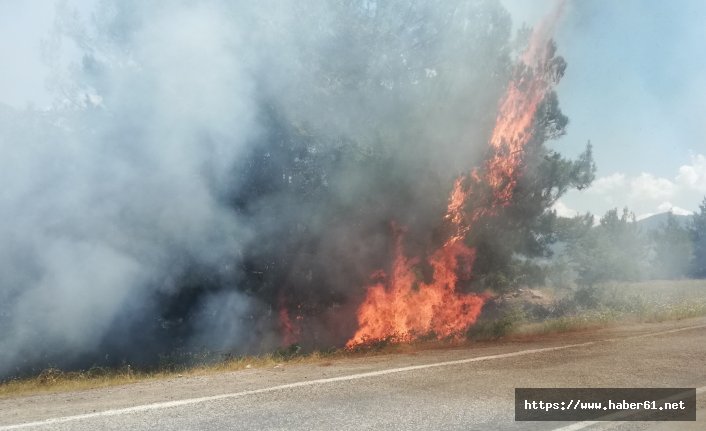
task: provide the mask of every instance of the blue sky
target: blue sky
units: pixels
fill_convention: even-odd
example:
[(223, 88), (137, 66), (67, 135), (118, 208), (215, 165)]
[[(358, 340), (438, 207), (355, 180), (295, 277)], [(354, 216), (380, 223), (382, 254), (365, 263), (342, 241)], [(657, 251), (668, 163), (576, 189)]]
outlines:
[[(567, 136), (552, 145), (567, 155), (577, 155), (589, 139), (593, 144), (599, 174), (594, 186), (584, 192), (569, 192), (556, 207), (563, 214), (590, 211), (600, 215), (610, 208), (628, 206), (640, 217), (674, 208), (675, 212), (693, 211), (706, 193), (706, 37), (706, 2), (699, 0), (585, 0), (570, 2), (563, 22), (556, 35), (559, 50), (570, 66), (558, 90), (563, 109), (570, 119)], [(53, 21), (55, 0), (0, 0), (0, 57), (4, 64), (0, 72), (0, 102), (19, 108), (32, 104), (38, 107), (48, 106), (51, 99), (45, 86), (49, 70), (42, 60), (42, 40), (48, 37)], [(513, 15), (515, 22), (534, 23), (551, 8), (554, 0), (501, 0)], [(67, 2), (86, 12), (96, 0), (72, 0)]]
[[(678, 213), (695, 210), (706, 193), (706, 12), (706, 2), (695, 0), (662, 1), (658, 0), (587, 0), (569, 2), (565, 17), (555, 37), (560, 51), (568, 63), (567, 75), (557, 89), (563, 110), (571, 118), (567, 135), (554, 145), (569, 156), (578, 153), (589, 139), (593, 144), (599, 175), (593, 187), (585, 192), (570, 192), (558, 206), (566, 213), (590, 211), (600, 215), (612, 207), (628, 206), (640, 217), (672, 208)], [(552, 5), (553, 1), (502, 0), (518, 21), (536, 22)]]

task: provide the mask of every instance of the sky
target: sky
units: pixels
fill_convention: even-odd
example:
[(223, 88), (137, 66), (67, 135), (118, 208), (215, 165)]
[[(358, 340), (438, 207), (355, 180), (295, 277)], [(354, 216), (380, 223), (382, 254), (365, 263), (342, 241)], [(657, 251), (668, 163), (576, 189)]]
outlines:
[[(562, 109), (570, 120), (566, 135), (554, 144), (554, 148), (568, 155), (575, 155), (583, 149), (587, 141), (591, 141), (597, 166), (597, 178), (588, 190), (569, 192), (557, 205), (558, 213), (568, 215), (587, 211), (600, 216), (610, 209), (628, 206), (639, 218), (672, 209), (677, 215), (697, 210), (706, 192), (706, 51), (703, 46), (706, 39), (706, 2), (681, 0), (669, 2), (657, 0), (588, 0), (569, 2), (563, 22), (555, 37), (560, 54), (568, 61), (567, 73), (557, 89)], [(554, 1), (502, 0), (517, 22), (535, 23)]]
[[(564, 19), (555, 37), (560, 53), (568, 62), (567, 73), (557, 89), (563, 111), (571, 119), (566, 136), (551, 145), (567, 156), (578, 155), (590, 139), (597, 165), (597, 178), (588, 190), (568, 192), (555, 206), (559, 214), (568, 216), (585, 212), (601, 215), (611, 208), (629, 207), (639, 218), (672, 209), (677, 214), (686, 214), (697, 209), (706, 192), (706, 50), (703, 45), (706, 40), (706, 2), (699, 0), (681, 0), (668, 2), (659, 0), (589, 0), (569, 2)], [(0, 103), (20, 109), (29, 106), (44, 108), (50, 105), (52, 97), (47, 87), (51, 69), (46, 62), (53, 54), (47, 47), (53, 25), (56, 5), (54, 0), (0, 0)], [(554, 0), (501, 0), (511, 13), (515, 23), (536, 23), (552, 6)], [(63, 0), (87, 15), (97, 0)]]

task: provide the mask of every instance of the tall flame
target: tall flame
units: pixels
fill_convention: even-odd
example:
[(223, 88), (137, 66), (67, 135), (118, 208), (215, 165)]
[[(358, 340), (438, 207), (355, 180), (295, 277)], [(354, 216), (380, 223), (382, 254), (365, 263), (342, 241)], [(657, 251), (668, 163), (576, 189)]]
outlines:
[[(462, 293), (457, 290), (458, 281), (469, 279), (476, 254), (475, 250), (463, 243), (475, 222), (511, 201), (524, 155), (524, 148), (532, 136), (532, 127), (539, 105), (558, 79), (551, 63), (553, 52), (550, 48), (550, 37), (563, 8), (563, 2), (559, 2), (555, 10), (533, 33), (526, 51), (520, 58), (522, 68), (508, 86), (500, 103), (494, 129), (489, 142), (491, 155), (480, 170), (476, 169), (456, 180), (450, 195), (445, 218), (449, 228), (447, 241), (426, 259), (433, 272), (433, 279), (428, 282), (422, 281), (414, 269), (421, 259), (405, 257), (403, 245), (404, 230), (393, 224), (395, 239), (394, 258), (389, 276), (383, 271), (376, 271), (373, 276), (376, 282), (367, 288), (366, 296), (357, 313), (359, 328), (345, 346), (350, 347), (382, 340), (405, 342), (429, 334), (442, 338), (459, 335), (475, 322), (488, 296)], [(479, 198), (480, 191), (477, 187), (484, 183), (491, 194), (486, 205), (477, 205), (470, 211), (465, 210), (471, 197)]]

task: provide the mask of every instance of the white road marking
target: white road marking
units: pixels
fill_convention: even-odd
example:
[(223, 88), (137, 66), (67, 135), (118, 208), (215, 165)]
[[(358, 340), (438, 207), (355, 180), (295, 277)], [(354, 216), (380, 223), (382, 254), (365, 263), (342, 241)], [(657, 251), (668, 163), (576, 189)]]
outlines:
[(264, 388), (224, 394), (164, 402), (160, 402), (97, 412), (53, 418), (31, 422), (0, 426), (0, 431), (5, 431), (63, 423), (95, 418), (115, 416), (183, 406), (215, 401), (302, 387), (348, 381), (432, 368), (466, 364), (476, 362), (508, 358), (594, 345), (600, 343), (642, 338), (668, 334), (702, 328), (706, 328), (705, 324), (627, 337), (606, 339), (546, 348), (531, 349), (501, 354), (426, 364), (388, 369), (337, 377), (303, 381)]
[[(618, 425), (614, 422), (592, 421), (582, 421), (584, 422), (579, 422), (563, 427), (554, 429), (553, 431), (576, 431), (584, 429), (597, 424), (602, 424), (604, 425), (603, 429), (607, 429), (612, 428)], [(705, 392), (706, 392), (706, 386), (701, 386), (703, 387), (696, 388), (696, 394), (697, 396)]]

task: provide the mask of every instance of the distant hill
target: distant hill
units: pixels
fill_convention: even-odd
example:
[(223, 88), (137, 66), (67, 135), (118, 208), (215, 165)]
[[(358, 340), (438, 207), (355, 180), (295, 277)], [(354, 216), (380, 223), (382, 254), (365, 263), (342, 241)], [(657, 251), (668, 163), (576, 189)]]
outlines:
[[(656, 214), (643, 219), (638, 221), (637, 224), (645, 231), (650, 231), (658, 229), (661, 225), (666, 224), (669, 215), (668, 211), (664, 213)], [(691, 215), (673, 215), (680, 224), (685, 227), (687, 226), (692, 217)]]

